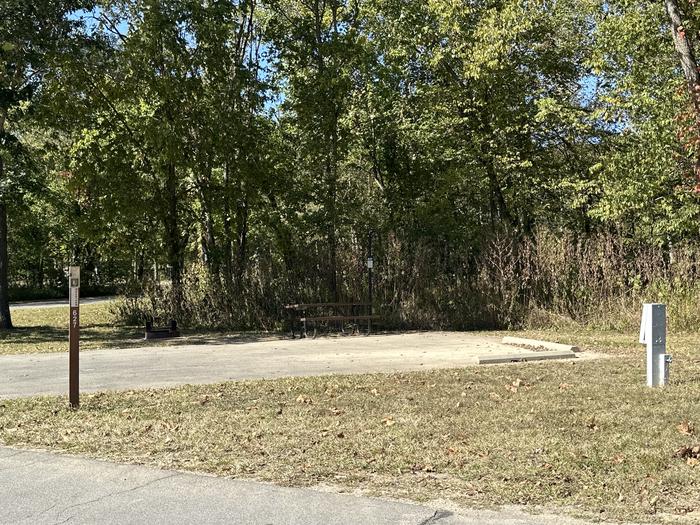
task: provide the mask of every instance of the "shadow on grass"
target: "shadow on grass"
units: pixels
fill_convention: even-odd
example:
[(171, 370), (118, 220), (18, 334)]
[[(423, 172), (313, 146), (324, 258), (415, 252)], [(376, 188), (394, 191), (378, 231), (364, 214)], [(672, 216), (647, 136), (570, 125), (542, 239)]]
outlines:
[[(273, 333), (243, 332), (234, 334), (212, 331), (204, 331), (184, 330), (182, 336), (175, 338), (144, 340), (144, 328), (131, 326), (117, 326), (105, 324), (94, 325), (81, 327), (80, 334), (81, 344), (87, 349), (110, 348), (125, 348), (149, 346), (194, 345), (213, 345), (242, 344), (252, 342), (285, 339), (284, 334)], [(41, 346), (59, 343), (68, 342), (68, 329), (49, 326), (35, 326), (29, 327), (23, 326), (7, 331), (0, 332), (0, 345), (5, 347), (17, 345), (19, 347), (31, 347), (41, 350)]]
[[(68, 337), (68, 329), (48, 326), (36, 326), (32, 327), (16, 327), (9, 331), (0, 332), (0, 344), (7, 345), (13, 344), (24, 345), (38, 345), (49, 343), (67, 341)], [(81, 340), (85, 342), (98, 341), (108, 343), (112, 340), (116, 343), (120, 343), (131, 340), (138, 337), (138, 329), (131, 327), (109, 327), (99, 326), (91, 327), (81, 327)]]

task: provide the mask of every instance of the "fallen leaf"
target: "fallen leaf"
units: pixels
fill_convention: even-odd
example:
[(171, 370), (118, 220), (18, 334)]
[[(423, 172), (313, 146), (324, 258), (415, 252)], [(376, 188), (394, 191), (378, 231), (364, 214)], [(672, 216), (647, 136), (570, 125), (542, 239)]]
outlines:
[(391, 426), (395, 424), (396, 422), (393, 418), (393, 416), (389, 416), (385, 418), (382, 421), (385, 426)]
[(530, 389), (531, 385), (527, 383), (523, 380), (519, 378), (515, 379), (511, 384), (506, 386), (506, 389), (513, 393), (517, 393), (520, 388)]
[(611, 459), (611, 462), (614, 464), (620, 464), (624, 462), (625, 458), (625, 456), (621, 453), (619, 454), (618, 454)]
[(674, 456), (680, 458), (685, 458), (689, 456), (690, 456), (691, 448), (687, 446), (682, 446), (674, 452)]
[(700, 460), (700, 445), (696, 445), (694, 446), (683, 446), (679, 448), (675, 451), (674, 456), (683, 459), (696, 459)]
[(694, 432), (694, 427), (691, 422), (687, 420), (683, 420), (677, 425), (677, 429), (680, 434), (688, 435), (692, 435)]
[(296, 399), (297, 404), (298, 403), (307, 404), (311, 404), (312, 402), (311, 398), (303, 395), (304, 394), (300, 394)]

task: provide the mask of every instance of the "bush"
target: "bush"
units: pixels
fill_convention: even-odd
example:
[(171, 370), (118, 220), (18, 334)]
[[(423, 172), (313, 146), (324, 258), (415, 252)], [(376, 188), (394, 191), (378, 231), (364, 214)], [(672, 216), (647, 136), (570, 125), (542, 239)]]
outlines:
[[(691, 243), (670, 247), (651, 246), (633, 242), (612, 234), (600, 234), (584, 236), (541, 230), (526, 239), (507, 233), (496, 234), (478, 248), (445, 245), (432, 240), (408, 241), (391, 234), (377, 247), (375, 257), (375, 309), (384, 315), (386, 328), (405, 329), (454, 329), (458, 330), (527, 327), (540, 328), (585, 325), (605, 329), (631, 329), (638, 326), (641, 302), (665, 302), (668, 306), (671, 329), (691, 330), (700, 324), (700, 282), (696, 279), (700, 265), (700, 247)], [(272, 255), (257, 256), (237, 283), (227, 283), (219, 276), (212, 275), (201, 263), (190, 265), (184, 275), (182, 298), (176, 316), (183, 326), (225, 329), (281, 329), (283, 321), (283, 305), (292, 302), (329, 301), (329, 295), (319, 252), (311, 252), (308, 257), (299, 259), (291, 270)], [(158, 283), (135, 286), (115, 308), (117, 314), (125, 323), (140, 324), (151, 318), (164, 323), (173, 315), (171, 287)], [(363, 249), (351, 246), (340, 252), (340, 300), (365, 300), (367, 291)]]

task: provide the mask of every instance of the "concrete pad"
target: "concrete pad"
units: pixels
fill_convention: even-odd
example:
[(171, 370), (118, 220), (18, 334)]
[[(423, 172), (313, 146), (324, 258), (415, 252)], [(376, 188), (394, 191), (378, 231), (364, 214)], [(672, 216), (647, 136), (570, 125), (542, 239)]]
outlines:
[(493, 364), (517, 362), (524, 362), (557, 359), (573, 359), (577, 357), (574, 352), (569, 350), (565, 350), (563, 351), (524, 352), (513, 353), (504, 355), (487, 355), (478, 357), (478, 364)]
[[(478, 364), (479, 358), (491, 355), (499, 356), (513, 354), (513, 348), (500, 343), (497, 338), (462, 332), (428, 332), (384, 335), (332, 337), (296, 340), (287, 339), (247, 342), (83, 351), (80, 356), (81, 392), (156, 387), (167, 387), (185, 384), (202, 384), (236, 380), (336, 374), (351, 374), (423, 370), (434, 368), (452, 368)], [(46, 394), (66, 394), (68, 386), (68, 352), (57, 354), (36, 354), (0, 356), (0, 399)], [(524, 349), (517, 352), (526, 356), (542, 353)]]
[(507, 336), (503, 338), (502, 343), (507, 345), (511, 345), (529, 348), (542, 348), (547, 350), (579, 352), (581, 348), (575, 346), (540, 340), (514, 337)]

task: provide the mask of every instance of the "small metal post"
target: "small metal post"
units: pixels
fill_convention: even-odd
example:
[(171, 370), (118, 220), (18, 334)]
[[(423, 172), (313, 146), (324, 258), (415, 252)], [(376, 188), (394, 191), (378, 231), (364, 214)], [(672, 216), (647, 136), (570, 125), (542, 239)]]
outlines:
[(79, 406), (79, 347), (80, 327), (79, 304), (80, 272), (80, 267), (72, 265), (69, 269), (69, 304), (70, 308), (69, 327), (69, 401), (71, 408), (77, 409)]
[(663, 386), (667, 384), (669, 373), (669, 364), (672, 357), (666, 354), (666, 306), (663, 304), (654, 303), (652, 304), (644, 304), (640, 329), (640, 343), (645, 344), (647, 352), (647, 386), (652, 387)]

